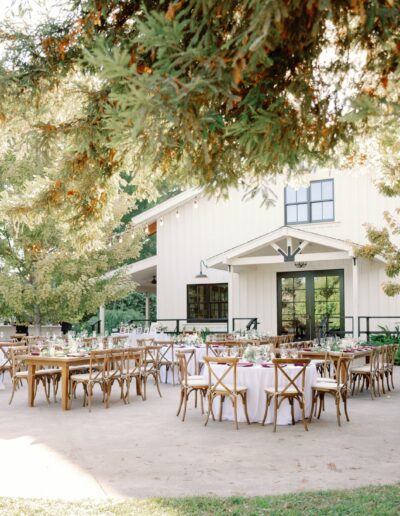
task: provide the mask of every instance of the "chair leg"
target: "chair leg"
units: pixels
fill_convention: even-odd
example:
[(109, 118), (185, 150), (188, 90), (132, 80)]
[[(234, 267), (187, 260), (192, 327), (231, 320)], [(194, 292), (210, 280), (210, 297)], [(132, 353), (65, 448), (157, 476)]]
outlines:
[(320, 419), (320, 417), (324, 400), (324, 393), (320, 393), (319, 398), (319, 409), (317, 418)]
[(16, 384), (15, 380), (13, 380), (12, 385), (12, 391), (11, 396), (9, 402), (9, 406), (12, 403), (13, 399), (16, 389)]
[(294, 410), (294, 402), (293, 398), (289, 398), (289, 402), (291, 409), (291, 415), (292, 421), (292, 425), (295, 425)]
[(210, 415), (212, 412), (212, 397), (210, 393), (208, 395), (208, 410), (206, 420), (205, 422), (205, 426), (207, 426), (209, 419)]
[(233, 401), (234, 414), (236, 430), (240, 429), (239, 428), (238, 426), (237, 409), (237, 396), (235, 395), (234, 394)]
[(242, 400), (244, 407), (245, 416), (248, 424), (250, 425), (250, 421), (248, 413), (247, 404), (247, 392), (245, 392), (241, 394)]
[(88, 407), (90, 413), (91, 411), (91, 403), (93, 391), (93, 386), (92, 384), (88, 384), (87, 388), (88, 394)]
[(343, 402), (345, 415), (348, 422), (350, 421), (348, 414), (347, 407), (347, 393), (345, 392), (342, 393), (342, 398)]
[(312, 421), (312, 419), (314, 408), (315, 403), (316, 399), (316, 394), (313, 390), (312, 393), (312, 402), (310, 414), (309, 419), (310, 424)]
[(182, 388), (181, 388), (180, 399), (178, 410), (176, 415), (179, 416), (182, 407), (183, 401), (184, 393), (184, 389)]
[(357, 376), (353, 375), (352, 380), (352, 396), (354, 395), (356, 382), (356, 377)]
[(185, 419), (187, 406), (187, 404), (189, 394), (188, 390), (185, 390), (184, 393), (184, 401), (183, 410), (182, 421), (186, 420)]
[(278, 403), (278, 397), (276, 396), (273, 397), (274, 401), (274, 422), (273, 431), (276, 432), (277, 421)]
[(160, 397), (162, 397), (161, 391), (160, 390), (159, 379), (159, 375), (157, 372), (154, 376), (156, 386)]
[(143, 377), (143, 400), (146, 400), (147, 398), (147, 377), (145, 374)]
[(201, 390), (200, 391), (200, 395), (201, 411), (202, 415), (204, 415), (204, 403), (203, 398), (205, 397), (205, 393)]
[(391, 370), (390, 373), (391, 381), (392, 389), (394, 389), (393, 374), (393, 370)]
[(339, 428), (341, 426), (340, 415), (340, 398), (336, 396), (335, 398), (336, 408), (337, 420)]
[(386, 370), (385, 374), (387, 386), (387, 388), (389, 392), (391, 391), (389, 383), (389, 372), (387, 371)]
[(269, 397), (267, 393), (266, 396), (266, 400), (264, 416), (262, 421), (262, 425), (265, 426), (265, 422), (267, 418), (269, 405)]
[(220, 404), (219, 419), (220, 423), (222, 420), (223, 405), (224, 403), (225, 397), (226, 396), (222, 395), (220, 397)]
[(303, 422), (305, 430), (308, 431), (307, 421), (306, 420), (305, 413), (305, 409), (304, 398), (302, 398), (300, 399), (300, 403), (302, 414)]

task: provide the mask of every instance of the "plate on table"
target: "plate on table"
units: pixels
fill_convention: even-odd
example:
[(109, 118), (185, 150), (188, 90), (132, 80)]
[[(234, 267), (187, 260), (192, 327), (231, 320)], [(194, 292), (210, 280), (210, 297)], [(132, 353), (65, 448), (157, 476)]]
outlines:
[(238, 367), (253, 367), (254, 365), (253, 363), (247, 362), (243, 362), (241, 363), (237, 363)]

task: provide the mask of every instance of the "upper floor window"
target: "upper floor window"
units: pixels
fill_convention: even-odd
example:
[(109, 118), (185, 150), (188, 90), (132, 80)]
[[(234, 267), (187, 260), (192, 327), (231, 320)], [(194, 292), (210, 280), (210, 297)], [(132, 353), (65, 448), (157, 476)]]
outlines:
[(329, 221), (334, 221), (334, 188), (333, 179), (312, 181), (308, 188), (302, 187), (297, 190), (291, 187), (285, 187), (285, 224), (292, 224)]
[(195, 284), (187, 285), (187, 321), (211, 321), (224, 320), (228, 318), (228, 284)]

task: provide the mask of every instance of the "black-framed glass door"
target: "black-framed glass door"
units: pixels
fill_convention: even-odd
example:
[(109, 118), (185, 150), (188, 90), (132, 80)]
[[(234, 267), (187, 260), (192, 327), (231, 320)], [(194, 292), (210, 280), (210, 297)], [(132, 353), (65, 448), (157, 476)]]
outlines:
[(318, 336), (320, 325), (325, 318), (329, 317), (329, 330), (333, 333), (344, 331), (344, 270), (324, 270), (322, 271), (293, 272), (277, 273), (278, 312), (278, 334), (294, 334), (297, 340), (312, 339)]

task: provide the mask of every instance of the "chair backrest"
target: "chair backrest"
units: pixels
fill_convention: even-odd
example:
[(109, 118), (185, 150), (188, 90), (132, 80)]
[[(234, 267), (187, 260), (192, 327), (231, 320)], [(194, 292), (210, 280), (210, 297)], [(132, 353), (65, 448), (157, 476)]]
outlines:
[(340, 385), (348, 385), (349, 377), (350, 367), (355, 355), (353, 353), (343, 352), (328, 352), (328, 360), (332, 361), (334, 365), (335, 369), (335, 373), (337, 389), (340, 390)]
[(141, 338), (136, 340), (138, 346), (141, 347), (148, 346), (152, 346), (154, 343), (155, 338), (150, 338)]
[[(310, 364), (310, 359), (306, 358), (276, 358), (272, 360), (274, 367), (274, 389), (275, 393), (279, 393), (280, 395), (284, 395), (293, 388), (294, 388), (297, 394), (302, 395), (304, 394), (305, 379), (306, 367)], [(300, 367), (299, 371), (297, 371), (293, 377), (283, 368), (288, 365), (295, 365)], [(288, 383), (282, 388), (279, 387), (282, 379), (283, 380)], [(301, 387), (299, 387), (296, 382), (300, 379)]]
[(8, 353), (11, 364), (11, 373), (13, 378), (17, 372), (24, 371), (27, 369), (25, 363), (25, 358), (29, 352), (29, 348), (26, 346), (12, 346), (8, 349)]
[(160, 347), (160, 362), (171, 364), (174, 362), (175, 356), (175, 350), (174, 345), (176, 344), (172, 341), (162, 341), (154, 340), (153, 344)]
[(188, 377), (190, 377), (188, 370), (190, 364), (192, 360), (194, 361), (195, 375), (197, 370), (196, 359), (196, 354), (195, 349), (182, 349), (176, 352), (176, 357), (178, 361), (179, 367), (179, 371), (181, 379), (187, 385)]
[(388, 363), (389, 367), (393, 367), (395, 362), (397, 351), (399, 347), (399, 345), (397, 344), (392, 344), (388, 346)]
[(387, 360), (387, 347), (386, 345), (382, 345), (377, 347), (379, 351), (378, 352), (378, 368), (383, 370), (385, 368), (385, 364)]
[[(240, 359), (236, 357), (217, 357), (205, 356), (204, 360), (208, 368), (208, 380), (210, 392), (212, 393), (216, 391), (224, 391), (228, 397), (237, 393), (237, 365)], [(227, 367), (220, 373), (213, 368), (213, 365), (226, 365)]]
[(131, 376), (135, 376), (140, 374), (142, 365), (143, 355), (142, 351), (137, 348), (131, 348), (125, 348), (123, 351), (123, 362), (122, 366), (124, 373), (125, 373)]
[(111, 363), (110, 359), (112, 350), (93, 350), (90, 352), (89, 375), (90, 381), (99, 380), (105, 380), (111, 367)]
[(147, 368), (147, 371), (152, 370), (156, 370), (159, 368), (160, 358), (160, 352), (161, 346), (150, 345), (148, 346), (143, 346), (142, 348), (143, 352), (142, 357), (143, 364), (145, 364)]

